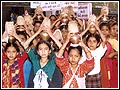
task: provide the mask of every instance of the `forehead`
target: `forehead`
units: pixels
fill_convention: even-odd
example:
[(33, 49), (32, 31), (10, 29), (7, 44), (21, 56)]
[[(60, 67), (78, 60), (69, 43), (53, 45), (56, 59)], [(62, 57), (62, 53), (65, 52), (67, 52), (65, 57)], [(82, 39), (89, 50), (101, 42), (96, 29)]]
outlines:
[(71, 49), (70, 52), (71, 53), (75, 54), (79, 52), (77, 48), (73, 48), (75, 49)]
[(68, 30), (66, 29), (62, 29), (61, 32), (64, 33), (68, 33)]
[(87, 40), (92, 40), (93, 41), (97, 39), (95, 37), (91, 37)]
[(41, 24), (37, 22), (36, 24), (35, 22), (35, 26), (37, 26), (41, 25)]
[(117, 28), (118, 26), (119, 25), (115, 25), (110, 28)]
[(107, 28), (109, 27), (105, 25), (101, 27), (103, 28), (101, 29), (105, 28)]
[(7, 48), (7, 52), (8, 50), (11, 51), (16, 51), (16, 48), (12, 46), (11, 46)]
[(25, 36), (21, 34), (17, 35), (21, 38), (25, 38)]
[(43, 43), (41, 44), (39, 44), (38, 48), (49, 48), (47, 44)]
[(56, 19), (55, 16), (51, 16), (50, 19)]
[(74, 48), (75, 49), (71, 49), (69, 54), (79, 54), (79, 53), (78, 49)]

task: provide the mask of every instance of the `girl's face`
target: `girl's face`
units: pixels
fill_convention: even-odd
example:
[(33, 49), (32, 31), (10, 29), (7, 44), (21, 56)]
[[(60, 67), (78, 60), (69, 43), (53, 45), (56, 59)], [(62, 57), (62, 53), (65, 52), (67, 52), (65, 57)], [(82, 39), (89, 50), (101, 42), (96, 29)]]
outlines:
[(99, 44), (98, 43), (95, 37), (90, 37), (88, 40), (87, 44), (90, 50), (95, 50)]
[(36, 23), (34, 27), (34, 32), (37, 32), (38, 31), (41, 24), (40, 23)]
[(102, 32), (105, 36), (106, 38), (109, 34), (109, 28), (107, 26), (103, 26), (101, 29)]
[(57, 20), (56, 19), (53, 15), (50, 19), (51, 23), (53, 23)]
[(19, 35), (19, 37), (21, 40), (21, 42), (25, 43), (26, 39), (23, 35)]
[(68, 57), (69, 61), (71, 65), (78, 65), (79, 61), (81, 57), (78, 50), (76, 49), (72, 49), (69, 54)]
[(119, 26), (115, 25), (113, 26), (112, 26), (110, 30), (110, 34), (115, 37), (117, 36), (118, 32), (118, 27)]
[(7, 48), (9, 49), (6, 50), (6, 54), (9, 60), (14, 60), (18, 54), (17, 49), (16, 51), (15, 47), (11, 46)]
[(49, 56), (48, 55), (52, 52), (51, 51), (48, 46), (44, 43), (43, 44), (39, 44), (37, 52), (41, 57), (41, 58), (45, 58)]

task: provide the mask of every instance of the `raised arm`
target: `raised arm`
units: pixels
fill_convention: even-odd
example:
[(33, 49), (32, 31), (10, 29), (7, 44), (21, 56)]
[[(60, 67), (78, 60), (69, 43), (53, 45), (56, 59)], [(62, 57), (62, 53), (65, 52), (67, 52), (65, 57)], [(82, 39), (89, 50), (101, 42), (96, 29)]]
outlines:
[(56, 25), (59, 21), (59, 24), (61, 19), (62, 19), (60, 15), (59, 17), (51, 26), (51, 30), (56, 26), (58, 25)]
[(79, 44), (82, 48), (83, 47), (84, 50), (87, 58), (89, 60), (91, 60), (92, 56), (93, 57), (87, 46), (84, 44), (82, 40), (81, 40)]
[(53, 35), (49, 26), (45, 26), (45, 30), (44, 28), (45, 32), (47, 32), (52, 39), (57, 45), (59, 48), (62, 46), (61, 42), (53, 36)]
[(79, 35), (82, 36), (90, 29), (90, 22), (88, 20), (87, 24), (87, 28)]
[(96, 20), (95, 26), (99, 33), (102, 40), (102, 45), (104, 48), (106, 43), (106, 39), (105, 34), (104, 36), (100, 29), (98, 25), (98, 22)]
[(32, 36), (28, 39), (27, 40), (23, 45), (24, 48), (26, 49), (29, 45), (32, 40), (39, 34), (40, 34), (40, 33), (42, 30), (42, 25), (41, 25), (38, 31)]
[(57, 57), (59, 57), (63, 56), (64, 51), (66, 47), (69, 42), (72, 35), (73, 34), (68, 33), (66, 41), (64, 43), (58, 52)]

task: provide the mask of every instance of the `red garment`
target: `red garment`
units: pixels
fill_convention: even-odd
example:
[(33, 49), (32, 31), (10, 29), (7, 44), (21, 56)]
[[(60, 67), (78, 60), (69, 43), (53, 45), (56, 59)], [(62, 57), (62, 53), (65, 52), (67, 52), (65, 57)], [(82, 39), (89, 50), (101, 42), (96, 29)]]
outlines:
[(118, 88), (118, 60), (116, 59), (112, 59), (112, 70), (110, 74), (111, 74), (111, 77), (110, 82), (111, 88)]
[[(12, 75), (11, 74), (13, 74), (11, 70), (11, 66), (10, 69), (9, 69), (10, 71), (9, 72), (7, 72), (6, 67), (7, 67), (7, 64), (5, 60), (8, 60), (7, 56), (6, 56), (4, 51), (2, 52), (3, 55), (2, 55), (2, 86), (3, 88), (11, 88), (13, 82), (12, 81), (13, 78), (12, 78)], [(16, 59), (14, 59), (18, 61), (18, 65), (20, 70), (18, 72), (19, 72), (20, 78), (19, 79), (21, 83), (20, 83), (20, 86), (19, 86), (20, 88), (24, 88), (23, 62), (24, 63), (24, 61), (26, 60), (27, 57), (29, 56), (27, 54), (26, 51), (23, 52), (23, 54), (20, 55), (20, 53), (16, 56)], [(10, 77), (10, 82), (6, 82), (4, 81), (5, 80), (5, 78), (3, 78), (5, 76), (7, 75), (7, 73), (11, 73), (9, 74), (10, 76), (9, 77)], [(8, 83), (9, 85), (7, 85), (3, 83)], [(6, 73), (7, 72), (7, 73)]]
[[(112, 51), (113, 49), (111, 44), (107, 41), (106, 46), (107, 46), (107, 50), (104, 56), (101, 60), (101, 68), (102, 82), (102, 87), (105, 88), (110, 88), (108, 87), (113, 88), (117, 88), (118, 86), (118, 61), (117, 60), (112, 58), (108, 58), (108, 56)], [(108, 78), (108, 71), (110, 71), (110, 81)]]
[[(65, 58), (59, 58), (57, 56), (56, 60), (56, 63), (57, 65), (60, 69), (63, 75), (63, 86), (69, 81), (73, 74), (71, 69), (70, 66), (70, 65), (67, 59)], [(83, 63), (79, 65), (76, 73), (74, 74), (76, 75), (80, 78), (81, 76), (81, 78), (85, 76), (84, 75), (90, 71), (94, 66), (94, 58), (93, 58), (89, 61), (87, 60), (83, 62)], [(74, 88), (78, 88), (78, 84), (76, 78), (73, 78), (73, 79), (69, 87), (72, 88), (70, 87)]]

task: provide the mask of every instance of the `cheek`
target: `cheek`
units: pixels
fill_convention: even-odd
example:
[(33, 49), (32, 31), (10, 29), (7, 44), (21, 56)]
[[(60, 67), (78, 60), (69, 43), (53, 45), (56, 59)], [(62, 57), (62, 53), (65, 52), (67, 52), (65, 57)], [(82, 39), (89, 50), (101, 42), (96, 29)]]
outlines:
[(37, 51), (38, 54), (41, 55), (42, 51), (38, 50), (40, 51)]
[(6, 53), (7, 58), (9, 56), (11, 55), (8, 53)]
[(13, 56), (15, 57), (19, 54), (16, 53), (14, 53)]

